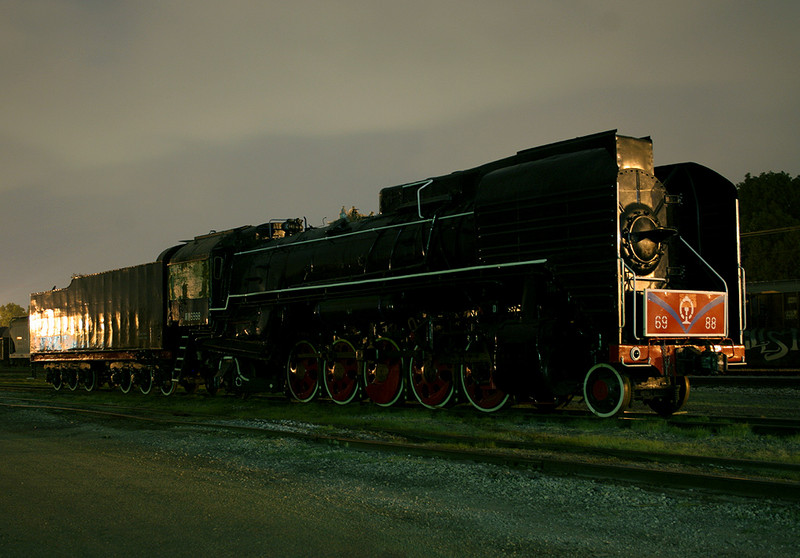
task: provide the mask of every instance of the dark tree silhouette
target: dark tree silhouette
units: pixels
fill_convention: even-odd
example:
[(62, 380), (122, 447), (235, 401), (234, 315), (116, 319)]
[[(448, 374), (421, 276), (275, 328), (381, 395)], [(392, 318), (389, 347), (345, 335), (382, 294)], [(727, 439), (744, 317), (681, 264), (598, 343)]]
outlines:
[(748, 281), (768, 281), (794, 279), (800, 279), (800, 175), (792, 178), (787, 172), (766, 172), (756, 176), (746, 175), (744, 181), (737, 185), (740, 203), (740, 229), (742, 240), (742, 259), (747, 275)]

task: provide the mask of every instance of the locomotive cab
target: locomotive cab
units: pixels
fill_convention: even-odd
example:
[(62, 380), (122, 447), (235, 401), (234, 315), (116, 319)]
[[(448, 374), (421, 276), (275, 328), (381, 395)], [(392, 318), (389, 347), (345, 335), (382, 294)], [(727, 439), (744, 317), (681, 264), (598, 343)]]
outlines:
[(217, 248), (232, 231), (225, 231), (196, 237), (177, 249), (169, 258), (168, 269), (169, 321), (181, 327), (192, 327), (207, 326), (209, 322), (209, 308), (215, 295), (220, 296), (223, 287), (222, 283), (224, 268), (224, 256)]

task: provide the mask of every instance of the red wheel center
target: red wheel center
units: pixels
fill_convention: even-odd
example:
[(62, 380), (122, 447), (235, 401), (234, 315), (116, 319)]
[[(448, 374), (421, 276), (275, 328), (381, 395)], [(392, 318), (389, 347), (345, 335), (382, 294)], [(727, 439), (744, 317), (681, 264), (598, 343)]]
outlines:
[(592, 394), (595, 400), (599, 401), (603, 401), (608, 397), (609, 393), (608, 386), (604, 380), (599, 380), (593, 383), (592, 390)]

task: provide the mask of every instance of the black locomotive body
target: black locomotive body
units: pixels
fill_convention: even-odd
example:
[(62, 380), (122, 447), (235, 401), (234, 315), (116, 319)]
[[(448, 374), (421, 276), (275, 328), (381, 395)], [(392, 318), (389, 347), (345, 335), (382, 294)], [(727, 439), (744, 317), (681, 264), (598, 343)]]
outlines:
[[(654, 168), (651, 140), (623, 137), (612, 131), (532, 149), (473, 169), (381, 190), (379, 215), (366, 217), (352, 213), (323, 228), (309, 228), (300, 220), (276, 221), (203, 236), (163, 252), (157, 264), (165, 268), (162, 343), (132, 351), (129, 362), (94, 357), (91, 347), (35, 351), (32, 358), (60, 372), (78, 353), (96, 367), (133, 374), (133, 384), (150, 387), (155, 382), (167, 394), (178, 381), (187, 387), (203, 382), (209, 390), (287, 390), (293, 398), (307, 402), (322, 393), (340, 405), (364, 397), (383, 407), (411, 397), (430, 409), (445, 406), (460, 397), (484, 412), (500, 409), (511, 397), (545, 407), (556, 406), (581, 393), (594, 414), (611, 417), (623, 411), (633, 398), (644, 400), (659, 413), (670, 414), (682, 406), (689, 393), (688, 374), (723, 373), (728, 365), (744, 363), (741, 268), (739, 264), (737, 196), (733, 185), (714, 172), (693, 163)], [(52, 310), (45, 304), (31, 304), (35, 317)]]

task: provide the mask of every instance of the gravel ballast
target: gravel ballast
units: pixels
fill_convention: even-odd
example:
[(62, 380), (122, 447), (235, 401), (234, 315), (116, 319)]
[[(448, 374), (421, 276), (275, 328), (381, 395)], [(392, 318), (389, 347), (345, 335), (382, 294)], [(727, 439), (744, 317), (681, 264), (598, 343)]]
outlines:
[[(754, 499), (737, 499), (690, 491), (659, 491), (629, 485), (550, 476), (491, 465), (467, 463), (333, 447), (287, 437), (268, 437), (226, 429), (188, 426), (155, 428), (119, 421), (90, 421), (38, 410), (0, 407), (0, 465), (1, 515), (16, 519), (0, 525), (1, 556), (43, 555), (132, 556), (148, 552), (178, 556), (208, 555), (212, 552), (240, 556), (634, 556), (796, 556), (800, 535), (800, 505)], [(287, 423), (286, 429), (306, 427)]]

